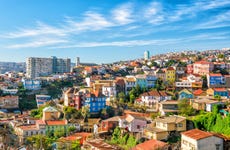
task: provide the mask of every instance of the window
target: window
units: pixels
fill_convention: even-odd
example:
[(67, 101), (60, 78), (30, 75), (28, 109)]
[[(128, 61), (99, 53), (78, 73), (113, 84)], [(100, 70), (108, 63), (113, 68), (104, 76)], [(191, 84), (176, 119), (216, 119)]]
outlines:
[(220, 144), (215, 144), (216, 148), (216, 150), (220, 150)]
[(137, 125), (137, 129), (140, 129), (140, 125)]

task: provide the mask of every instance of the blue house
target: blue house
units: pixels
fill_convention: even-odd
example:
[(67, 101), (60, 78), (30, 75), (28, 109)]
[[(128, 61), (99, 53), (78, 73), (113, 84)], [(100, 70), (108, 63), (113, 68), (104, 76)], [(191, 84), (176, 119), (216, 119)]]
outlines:
[(184, 89), (180, 91), (179, 94), (179, 99), (185, 99), (183, 98), (192, 99), (194, 97), (193, 93), (186, 89)]
[(83, 104), (83, 106), (88, 106), (89, 108), (89, 112), (92, 113), (97, 113), (102, 109), (106, 107), (106, 96), (102, 94), (100, 94), (96, 92), (95, 93), (91, 93), (86, 95), (85, 100)]
[(136, 80), (136, 85), (138, 85), (142, 88), (146, 88), (147, 87), (147, 83), (146, 76), (144, 75), (137, 75), (135, 76)]
[(214, 97), (216, 95), (220, 95), (221, 97), (225, 97), (229, 98), (229, 91), (225, 88), (215, 88), (213, 89), (214, 95), (213, 93)]
[(157, 77), (153, 75), (148, 75), (146, 76), (147, 86), (149, 88), (154, 88), (155, 86), (155, 82), (156, 84)]
[(219, 73), (215, 74), (208, 74), (207, 77), (207, 81), (208, 87), (216, 87), (220, 85), (224, 85), (225, 84), (225, 80), (224, 76), (223, 76)]
[(25, 89), (32, 90), (37, 90), (41, 89), (41, 81), (40, 80), (30, 79), (22, 79), (22, 82)]

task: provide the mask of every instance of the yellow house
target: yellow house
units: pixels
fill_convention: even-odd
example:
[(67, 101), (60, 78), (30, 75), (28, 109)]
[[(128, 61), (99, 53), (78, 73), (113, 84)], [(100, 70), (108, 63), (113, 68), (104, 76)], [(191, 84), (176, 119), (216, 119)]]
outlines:
[(162, 140), (167, 139), (168, 135), (169, 137), (170, 132), (176, 131), (180, 132), (182, 131), (186, 131), (186, 118), (179, 116), (171, 116), (167, 117), (159, 118), (155, 119), (155, 125), (153, 126), (149, 126), (145, 129), (144, 130), (144, 135), (149, 139)]
[(210, 89), (207, 89), (206, 93), (208, 94), (206, 95), (213, 96), (214, 96), (214, 90), (212, 88), (208, 88)]
[(170, 81), (168, 82), (173, 83), (175, 82), (176, 75), (176, 72), (174, 68), (172, 67), (168, 67), (166, 71), (166, 81)]

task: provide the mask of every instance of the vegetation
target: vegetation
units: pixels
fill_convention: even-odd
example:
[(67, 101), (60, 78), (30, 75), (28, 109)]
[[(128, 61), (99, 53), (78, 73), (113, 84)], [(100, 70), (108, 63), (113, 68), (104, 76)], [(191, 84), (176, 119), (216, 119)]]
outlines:
[(189, 104), (188, 99), (181, 99), (183, 100), (179, 100), (178, 106), (179, 110), (179, 113), (182, 115), (189, 116), (194, 114), (195, 112), (195, 111), (192, 106), (188, 104), (188, 102)]
[(113, 144), (119, 145), (121, 147), (126, 150), (133, 148), (135, 145), (136, 147), (137, 142), (134, 136), (132, 135), (128, 135), (130, 134), (126, 133), (123, 135), (122, 136), (121, 131), (119, 127), (116, 127), (112, 135), (112, 137), (110, 143)]
[(222, 117), (222, 116), (219, 112), (220, 105), (215, 105), (212, 112), (208, 113), (202, 113), (199, 115), (195, 116), (192, 120), (194, 123), (195, 127), (201, 129), (201, 130), (212, 131), (218, 133), (223, 134), (229, 137), (230, 137), (230, 115), (225, 116), (227, 117)]
[(78, 111), (76, 108), (72, 107), (66, 106), (63, 108), (64, 115), (66, 120), (67, 118), (67, 120), (74, 119), (78, 119), (82, 117), (81, 112), (82, 111)]

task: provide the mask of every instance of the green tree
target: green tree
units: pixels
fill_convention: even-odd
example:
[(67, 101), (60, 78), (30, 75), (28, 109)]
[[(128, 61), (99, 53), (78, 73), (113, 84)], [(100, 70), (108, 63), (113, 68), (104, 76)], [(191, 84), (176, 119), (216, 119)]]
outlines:
[(118, 95), (119, 102), (124, 103), (125, 101), (125, 94), (122, 92), (121, 91)]
[(127, 141), (127, 145), (128, 149), (132, 148), (136, 146), (137, 142), (134, 136), (130, 135)]
[(81, 149), (79, 140), (74, 141), (71, 145), (71, 150), (80, 150)]
[(179, 109), (179, 113), (183, 115), (190, 116), (188, 115), (193, 115), (194, 114), (194, 110), (192, 106), (188, 104), (190, 103), (189, 102), (188, 99), (181, 99), (183, 100), (179, 100), (178, 107)]
[(66, 133), (65, 129), (61, 128), (63, 129), (58, 129), (54, 130), (54, 136), (55, 138), (59, 138), (65, 136), (66, 134)]
[(121, 131), (119, 127), (116, 127), (113, 132), (111, 140), (112, 143), (117, 144), (118, 144), (121, 137)]
[(82, 117), (83, 115), (84, 120), (90, 116), (89, 107), (88, 106), (84, 106), (85, 107), (82, 107), (81, 111)]

